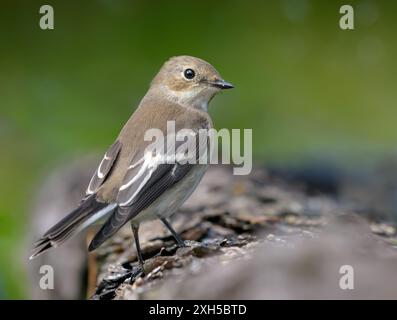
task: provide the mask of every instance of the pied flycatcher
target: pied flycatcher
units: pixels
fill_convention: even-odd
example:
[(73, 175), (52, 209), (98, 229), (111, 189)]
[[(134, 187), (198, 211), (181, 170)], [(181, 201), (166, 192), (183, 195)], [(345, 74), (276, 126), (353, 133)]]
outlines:
[(225, 82), (214, 67), (201, 59), (189, 56), (178, 56), (170, 59), (165, 63), (152, 81), (149, 89), (136, 110), (124, 126), (115, 142), (110, 146), (90, 182), (84, 198), (78, 207), (50, 229), (35, 243), (31, 259), (53, 247), (57, 247), (73, 235), (100, 219), (108, 217), (89, 245), (89, 251), (94, 250), (115, 233), (125, 224), (130, 221), (136, 245), (138, 260), (142, 268), (144, 264), (139, 244), (138, 229), (142, 221), (159, 218), (170, 231), (180, 246), (185, 246), (183, 241), (168, 222), (167, 218), (177, 211), (195, 189), (206, 171), (207, 165), (177, 162), (168, 164), (164, 159), (165, 155), (155, 156), (148, 148), (149, 142), (144, 139), (146, 131), (154, 128), (166, 132), (167, 122), (174, 121), (176, 130), (188, 129), (197, 134), (199, 130), (212, 128), (212, 121), (207, 112), (208, 103), (220, 90), (233, 88), (232, 84)]

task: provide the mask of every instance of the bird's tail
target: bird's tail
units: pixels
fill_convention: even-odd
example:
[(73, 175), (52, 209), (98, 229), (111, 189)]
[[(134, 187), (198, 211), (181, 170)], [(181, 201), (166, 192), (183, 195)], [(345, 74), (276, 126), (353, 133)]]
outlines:
[(33, 253), (29, 259), (32, 259), (43, 253), (53, 247), (57, 247), (72, 236), (86, 227), (112, 211), (116, 208), (116, 204), (103, 203), (96, 201), (95, 193), (82, 202), (79, 207), (70, 213), (46, 232), (39, 240), (34, 243)]

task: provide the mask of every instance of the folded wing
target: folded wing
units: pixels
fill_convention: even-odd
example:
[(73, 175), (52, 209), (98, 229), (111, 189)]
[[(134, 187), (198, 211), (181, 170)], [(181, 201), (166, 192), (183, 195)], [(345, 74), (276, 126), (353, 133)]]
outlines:
[[(206, 150), (208, 143), (207, 136), (203, 137), (196, 132), (188, 142), (184, 141), (175, 141), (175, 153), (167, 149), (165, 153), (154, 153), (149, 149), (139, 157), (134, 158), (126, 174), (122, 185), (119, 190), (117, 198), (118, 208), (106, 222), (94, 237), (89, 247), (90, 251), (94, 250), (115, 233), (126, 223), (137, 215), (151, 204), (163, 193), (181, 180), (192, 168), (202, 154), (201, 150)], [(175, 139), (175, 137), (168, 137), (166, 139)]]
[(98, 188), (104, 183), (108, 176), (119, 154), (121, 148), (121, 144), (117, 139), (111, 146), (107, 151), (98, 167), (90, 181), (90, 182), (86, 191), (86, 194), (89, 195), (97, 192)]

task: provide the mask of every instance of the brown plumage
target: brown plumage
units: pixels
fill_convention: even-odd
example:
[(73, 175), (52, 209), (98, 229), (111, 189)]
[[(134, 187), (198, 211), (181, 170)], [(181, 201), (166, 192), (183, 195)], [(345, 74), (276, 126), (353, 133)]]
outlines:
[(212, 122), (207, 112), (208, 103), (219, 90), (234, 87), (223, 80), (215, 68), (203, 60), (188, 56), (173, 57), (166, 62), (153, 80), (149, 89), (136, 110), (124, 126), (116, 140), (105, 154), (87, 189), (87, 193), (80, 206), (52, 228), (37, 241), (31, 258), (61, 244), (72, 235), (105, 216), (109, 217), (96, 234), (89, 247), (90, 251), (95, 249), (115, 233), (130, 220), (135, 237), (139, 260), (143, 267), (143, 260), (140, 253), (138, 235), (139, 224), (144, 220), (160, 218), (174, 236), (180, 245), (184, 244), (166, 219), (176, 211), (194, 190), (205, 172), (207, 165), (184, 163), (161, 163), (158, 158), (151, 156), (146, 149), (152, 141), (144, 141), (145, 133), (151, 129), (158, 129), (166, 135), (168, 121), (174, 121), (176, 131), (189, 128), (197, 137), (199, 129), (208, 129), (212, 127)]

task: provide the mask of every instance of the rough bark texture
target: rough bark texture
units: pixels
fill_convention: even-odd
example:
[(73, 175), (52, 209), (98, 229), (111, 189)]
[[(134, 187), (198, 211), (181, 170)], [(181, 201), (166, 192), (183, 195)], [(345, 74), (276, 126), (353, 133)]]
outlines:
[[(174, 217), (172, 223), (175, 228), (190, 245), (186, 248), (178, 248), (168, 232), (158, 220), (146, 223), (140, 228), (140, 238), (145, 260), (145, 276), (140, 275), (131, 231), (128, 225), (96, 251), (89, 265), (89, 274), (97, 276), (96, 288), (92, 282), (89, 291), (92, 299), (250, 299), (277, 298), (397, 298), (397, 279), (394, 275), (397, 265), (397, 246), (396, 231), (392, 224), (380, 223), (386, 216), (377, 216), (378, 224), (364, 216), (362, 205), (342, 200), (345, 196), (338, 194), (341, 186), (336, 183), (332, 184), (328, 178), (317, 177), (316, 183), (309, 179), (277, 173), (270, 174), (264, 169), (257, 169), (249, 176), (233, 176), (230, 168), (220, 166), (211, 168), (194, 194)], [(340, 268), (345, 265), (353, 266), (354, 272), (354, 290), (342, 290), (339, 284), (341, 277)]]

